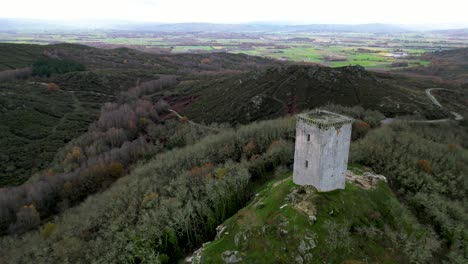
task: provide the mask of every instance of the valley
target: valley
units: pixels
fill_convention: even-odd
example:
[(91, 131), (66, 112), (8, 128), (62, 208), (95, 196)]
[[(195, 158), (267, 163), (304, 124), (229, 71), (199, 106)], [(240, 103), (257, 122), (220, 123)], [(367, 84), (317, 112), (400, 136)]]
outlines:
[(407, 30), (400, 28), (386, 28), (382, 25), (369, 25), (360, 29), (335, 27), (325, 28), (317, 26), (303, 27), (286, 26), (281, 28), (258, 27), (236, 28), (230, 25), (188, 24), (173, 28), (169, 25), (158, 25), (142, 27), (129, 25), (128, 30), (103, 29), (83, 31), (78, 34), (69, 34), (65, 31), (56, 30), (40, 31), (36, 30), (8, 31), (0, 32), (0, 41), (10, 43), (53, 44), (66, 42), (86, 45), (108, 49), (126, 47), (152, 53), (164, 54), (179, 53), (207, 53), (220, 52), (239, 53), (277, 59), (283, 61), (315, 63), (331, 67), (358, 65), (371, 69), (386, 70), (392, 70), (430, 65), (431, 61), (430, 57), (421, 57), (425, 52), (440, 51), (468, 47), (468, 33), (454, 34), (450, 31), (432, 31), (424, 32)]

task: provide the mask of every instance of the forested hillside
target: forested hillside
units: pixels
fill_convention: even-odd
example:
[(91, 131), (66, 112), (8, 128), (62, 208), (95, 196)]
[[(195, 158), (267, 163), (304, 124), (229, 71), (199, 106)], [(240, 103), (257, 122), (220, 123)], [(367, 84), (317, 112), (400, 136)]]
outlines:
[(436, 108), (424, 95), (422, 87), (428, 84), (418, 83), (414, 86), (397, 82), (391, 76), (369, 72), (358, 66), (352, 67), (331, 68), (307, 65), (293, 65), (295, 66), (272, 68), (263, 72), (249, 73), (219, 78), (209, 81), (201, 81), (193, 83), (181, 83), (177, 90), (199, 99), (189, 105), (184, 112), (188, 116), (200, 121), (211, 122), (247, 123), (256, 120), (273, 118), (332, 103), (348, 106), (360, 105), (368, 109), (377, 110), (389, 116), (407, 115), (418, 114), (430, 119), (435, 119), (443, 117), (447, 114)]
[(405, 70), (406, 72), (413, 73), (446, 81), (454, 81), (462, 83), (468, 83), (468, 48), (462, 48), (460, 49), (446, 50), (442, 51), (427, 53), (423, 55), (423, 59), (431, 61), (431, 63), (429, 66), (423, 67), (410, 68)]
[(1, 96), (0, 103), (0, 186), (18, 185), (24, 182), (32, 175), (48, 167), (58, 150), (70, 141), (85, 132), (90, 124), (98, 118), (101, 107), (107, 102), (114, 102), (120, 97), (125, 96), (130, 88), (134, 88), (131, 95), (146, 96), (150, 93), (167, 89), (157, 81), (172, 72), (174, 78), (194, 74), (202, 76), (224, 72), (240, 72), (275, 65), (274, 61), (245, 55), (223, 54), (204, 54), (197, 55), (183, 54), (164, 56), (144, 53), (127, 49), (103, 50), (80, 45), (63, 44), (42, 46), (36, 45), (0, 44), (0, 70), (0, 90)]
[[(310, 253), (320, 262), (356, 261), (434, 263), (466, 263), (468, 245), (466, 200), (467, 194), (468, 127), (466, 121), (445, 120), (438, 123), (415, 122), (412, 118), (429, 119), (446, 118), (451, 110), (467, 115), (464, 89), (440, 90), (435, 95), (442, 98), (444, 108), (436, 107), (423, 90), (435, 86), (433, 82), (387, 74), (369, 72), (360, 67), (327, 68), (314, 65), (288, 65), (262, 58), (222, 53), (162, 55), (144, 53), (128, 49), (103, 50), (84, 46), (63, 44), (46, 46), (0, 44), (9, 54), (0, 64), (6, 71), (0, 72), (0, 187), (0, 214), (0, 263), (175, 263), (215, 238), (217, 226), (237, 213), (234, 219), (254, 208), (247, 206), (259, 190), (279, 190), (263, 197), (273, 203), (259, 209), (260, 219), (274, 225), (283, 223), (276, 211), (290, 192), (305, 193), (284, 178), (290, 173), (294, 157), (295, 113), (319, 107), (354, 117), (350, 158), (350, 168), (384, 174), (389, 182), (364, 191), (349, 183), (346, 190), (304, 197), (317, 206), (317, 225), (309, 226), (300, 213), (289, 214), (292, 226), (286, 231), (299, 235), (310, 229), (314, 232), (314, 242), (323, 243)], [(208, 254), (217, 264), (226, 250), (234, 250), (229, 242), (220, 248), (212, 248)], [(247, 253), (264, 259), (265, 243)], [(404, 115), (411, 116), (390, 123), (382, 126), (383, 119)], [(282, 239), (300, 244), (295, 235)], [(268, 239), (279, 234), (265, 230)], [(358, 212), (349, 209), (365, 203)], [(237, 231), (246, 226), (229, 225)], [(336, 245), (326, 243), (337, 240)]]
[[(248, 125), (235, 130), (223, 129), (215, 135), (210, 135), (196, 143), (161, 154), (151, 154), (152, 158), (137, 166), (130, 174), (119, 179), (107, 190), (92, 196), (74, 208), (68, 209), (55, 218), (44, 221), (40, 230), (27, 232), (18, 238), (6, 236), (1, 239), (2, 257), (12, 263), (27, 262), (33, 258), (37, 263), (60, 262), (67, 260), (73, 262), (89, 262), (162, 263), (173, 262), (197, 248), (204, 242), (214, 238), (217, 225), (236, 212), (252, 197), (255, 186), (283, 173), (271, 173), (276, 170), (285, 171), (293, 160), (294, 118), (285, 118)], [(445, 125), (435, 125), (421, 124), (413, 126), (395, 123), (389, 127), (376, 128), (361, 136), (352, 145), (351, 162), (371, 166), (377, 173), (383, 173), (389, 178), (390, 186), (410, 209), (414, 216), (407, 216), (410, 224), (400, 234), (400, 217), (392, 218), (383, 210), (369, 222), (362, 220), (359, 234), (353, 227), (347, 231), (355, 239), (372, 239), (388, 224), (397, 230), (390, 234), (385, 230), (394, 248), (402, 254), (401, 258), (440, 262), (463, 263), (466, 252), (466, 213), (463, 206), (467, 187), (462, 181), (467, 169), (465, 163), (467, 152), (465, 144), (466, 129), (455, 124)], [(361, 110), (335, 107), (334, 111), (340, 111), (357, 118), (361, 117), (369, 123), (378, 123), (379, 115)], [(33, 216), (38, 213), (34, 205), (24, 206), (17, 215), (22, 217)], [(332, 216), (328, 225), (335, 225), (338, 237), (344, 236), (341, 225), (335, 221), (342, 211), (338, 209), (336, 217)], [(421, 230), (421, 224), (425, 231), (416, 236), (406, 237), (410, 230)], [(344, 193), (338, 192), (337, 196), (350, 195), (350, 199), (356, 199), (348, 188)], [(453, 131), (448, 135), (441, 137), (442, 131)], [(319, 241), (332, 234), (323, 233)], [(394, 225), (387, 219), (395, 219)], [(348, 250), (359, 250), (351, 246)], [(378, 229), (372, 229), (375, 224)]]

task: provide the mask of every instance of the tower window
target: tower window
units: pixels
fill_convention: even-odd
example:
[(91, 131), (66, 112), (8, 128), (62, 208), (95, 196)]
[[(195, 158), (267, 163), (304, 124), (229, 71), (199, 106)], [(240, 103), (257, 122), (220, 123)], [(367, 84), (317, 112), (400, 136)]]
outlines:
[(310, 134), (307, 134), (307, 141), (310, 141)]
[(305, 163), (305, 167), (308, 168), (308, 161), (306, 159)]

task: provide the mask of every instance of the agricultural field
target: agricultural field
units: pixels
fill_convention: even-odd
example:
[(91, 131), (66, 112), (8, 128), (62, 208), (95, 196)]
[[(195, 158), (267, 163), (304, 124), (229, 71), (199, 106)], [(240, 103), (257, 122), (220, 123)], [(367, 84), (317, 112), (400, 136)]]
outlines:
[(81, 31), (75, 33), (53, 32), (40, 33), (36, 32), (0, 32), (0, 41), (14, 43), (49, 44), (66, 42), (83, 44), (103, 48), (128, 47), (154, 53), (195, 53), (220, 52), (241, 53), (289, 61), (311, 63), (317, 63), (325, 66), (336, 67), (352, 65), (360, 65), (369, 69), (385, 70), (406, 68), (429, 65), (430, 61), (420, 56), (426, 52), (468, 47), (468, 37), (451, 37), (438, 33), (389, 33), (385, 34), (373, 33), (331, 33), (322, 32), (318, 33), (270, 32), (266, 33), (252, 32), (241, 33), (201, 32), (171, 32), (117, 31)]

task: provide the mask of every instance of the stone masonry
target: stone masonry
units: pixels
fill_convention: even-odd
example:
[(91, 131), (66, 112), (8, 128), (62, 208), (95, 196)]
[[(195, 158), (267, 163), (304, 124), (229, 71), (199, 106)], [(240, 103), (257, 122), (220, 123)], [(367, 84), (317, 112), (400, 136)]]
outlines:
[(351, 135), (351, 126), (353, 119), (348, 117), (327, 111), (321, 110), (317, 110), (297, 116), (293, 182), (299, 185), (311, 185), (315, 187), (320, 191), (329, 191), (345, 188), (346, 175)]

